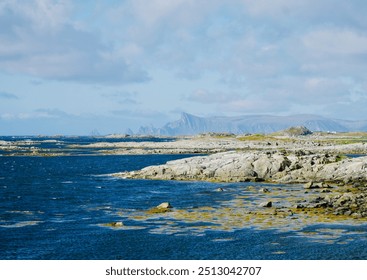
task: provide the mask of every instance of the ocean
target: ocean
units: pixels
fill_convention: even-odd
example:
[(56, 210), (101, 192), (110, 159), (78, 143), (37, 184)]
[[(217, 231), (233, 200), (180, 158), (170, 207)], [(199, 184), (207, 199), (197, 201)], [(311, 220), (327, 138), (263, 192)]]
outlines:
[[(63, 156), (8, 156), (11, 151), (1, 151), (0, 156), (0, 260), (16, 259), (53, 260), (63, 259), (76, 260), (104, 260), (123, 259), (127, 260), (228, 259), (266, 259), (270, 260), (287, 259), (303, 260), (310, 259), (367, 259), (367, 228), (365, 223), (308, 223), (295, 226), (275, 225), (266, 227), (254, 220), (243, 220), (237, 212), (223, 211), (239, 204), (241, 200), (253, 201), (248, 187), (262, 188), (299, 187), (246, 182), (242, 183), (216, 183), (187, 181), (134, 180), (115, 178), (110, 173), (135, 170), (151, 165), (162, 164), (170, 160), (193, 156), (189, 155), (100, 155), (97, 149), (74, 149), (73, 153)], [(59, 138), (41, 138), (1, 137), (5, 141), (38, 141), (34, 145), (52, 150), (63, 149), (74, 143), (92, 143), (102, 140), (91, 137)], [(151, 215), (148, 210), (163, 202), (169, 202), (173, 207), (172, 212)], [(147, 139), (151, 141), (170, 141), (170, 139)], [(225, 192), (218, 192), (217, 188), (223, 188)]]

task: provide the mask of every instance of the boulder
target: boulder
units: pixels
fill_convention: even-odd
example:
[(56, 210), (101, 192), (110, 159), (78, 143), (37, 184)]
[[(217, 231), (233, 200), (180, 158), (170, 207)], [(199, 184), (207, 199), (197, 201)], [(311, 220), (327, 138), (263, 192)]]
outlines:
[(119, 227), (123, 227), (124, 226), (123, 222), (119, 222), (121, 221), (117, 222), (112, 222), (104, 224), (106, 226), (113, 227), (117, 227), (115, 228)]
[(261, 207), (268, 207), (268, 208), (272, 207), (272, 201), (266, 201), (268, 202), (263, 202), (258, 205)]
[(171, 209), (172, 207), (170, 203), (168, 202), (164, 202), (160, 204), (159, 205), (148, 210), (147, 211), (148, 214), (158, 214), (170, 212), (172, 211)]
[(313, 186), (313, 182), (311, 181), (309, 182), (305, 184), (304, 183), (304, 188), (307, 189), (311, 189)]
[(171, 204), (168, 202), (164, 202), (159, 205), (155, 207), (158, 209), (167, 209), (172, 208)]
[(304, 188), (307, 189), (315, 189), (322, 188), (324, 184), (325, 183), (316, 183), (312, 181), (309, 182), (305, 184), (304, 183)]

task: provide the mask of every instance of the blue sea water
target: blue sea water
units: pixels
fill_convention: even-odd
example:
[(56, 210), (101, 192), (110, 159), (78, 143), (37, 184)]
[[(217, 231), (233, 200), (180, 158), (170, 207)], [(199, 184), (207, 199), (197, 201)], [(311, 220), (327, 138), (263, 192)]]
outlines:
[[(261, 229), (249, 226), (243, 229), (223, 230), (206, 228), (202, 232), (197, 232), (198, 224), (176, 221), (163, 217), (156, 219), (132, 219), (128, 218), (166, 201), (170, 202), (176, 209), (189, 209), (224, 204), (240, 191), (246, 183), (219, 184), (203, 182), (189, 182), (137, 180), (117, 179), (106, 174), (128, 170), (135, 170), (151, 165), (164, 163), (169, 160), (187, 157), (193, 155), (137, 155), (107, 156), (73, 155), (75, 156), (50, 157), (0, 156), (0, 259), (141, 259), (321, 259), (367, 259), (367, 230), (365, 225), (352, 225), (338, 224), (330, 225), (318, 224), (306, 226), (302, 229), (302, 233), (316, 233), (310, 235), (300, 234), (294, 230)], [(340, 233), (331, 237), (333, 242), (315, 241), (315, 234), (321, 234), (336, 232)], [(122, 221), (124, 226), (119, 229), (105, 224)], [(213, 191), (219, 186), (224, 187), (229, 192), (222, 193)]]

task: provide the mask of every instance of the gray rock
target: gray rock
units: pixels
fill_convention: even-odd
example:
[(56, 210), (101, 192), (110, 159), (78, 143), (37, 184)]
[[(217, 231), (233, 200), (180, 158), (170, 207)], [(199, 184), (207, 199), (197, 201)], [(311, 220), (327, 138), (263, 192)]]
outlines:
[(321, 182), (367, 182), (367, 157), (361, 157), (338, 161), (336, 156), (325, 154), (308, 154), (300, 156), (293, 154), (283, 155), (279, 152), (275, 151), (269, 152), (260, 151), (240, 152), (232, 151), (203, 156), (182, 159), (168, 162), (163, 165), (147, 167), (139, 171), (121, 173), (115, 175), (124, 178), (138, 178), (172, 180), (208, 180), (226, 182), (261, 181), (268, 181), (280, 183), (298, 183), (308, 181), (304, 186), (305, 189), (326, 188), (330, 188), (330, 185)]
[(313, 182), (311, 181), (309, 182), (305, 184), (304, 183), (304, 188), (307, 189), (311, 189), (313, 186)]
[(123, 227), (124, 226), (123, 222), (113, 222), (105, 224), (106, 226), (115, 227)]
[(169, 202), (165, 202), (163, 203), (159, 204), (161, 205), (156, 206), (157, 209), (165, 209), (172, 208), (171, 204)]
[(272, 201), (266, 201), (268, 202), (263, 202), (259, 204), (259, 207), (268, 207), (268, 208), (272, 207)]
[(304, 188), (307, 189), (315, 189), (324, 188), (323, 185), (324, 187), (324, 183), (316, 183), (312, 181), (309, 182), (305, 184), (304, 183)]

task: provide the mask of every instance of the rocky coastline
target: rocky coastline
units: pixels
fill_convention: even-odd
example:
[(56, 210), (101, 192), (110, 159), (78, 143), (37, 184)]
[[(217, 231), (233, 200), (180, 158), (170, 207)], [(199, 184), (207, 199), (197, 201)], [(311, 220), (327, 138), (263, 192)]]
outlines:
[[(252, 142), (248, 144), (253, 146), (249, 149), (239, 149), (171, 161), (163, 165), (151, 166), (136, 171), (116, 173), (112, 176), (127, 179), (203, 181), (216, 182), (260, 182), (283, 185), (276, 194), (268, 193), (266, 199), (245, 215), (257, 216), (265, 214), (278, 218), (292, 215), (293, 219), (301, 219), (309, 216), (313, 213), (322, 220), (332, 217), (343, 217), (347, 219), (362, 220), (367, 218), (367, 156), (346, 156), (347, 153), (355, 154), (359, 153), (366, 154), (366, 143), (333, 144), (326, 142), (318, 145), (306, 138), (301, 142), (283, 141), (281, 146), (273, 142), (269, 143)], [(300, 190), (291, 194), (292, 198), (287, 198), (290, 194), (287, 186), (297, 184), (302, 186)], [(255, 148), (256, 144), (262, 148)], [(282, 201), (278, 198), (282, 196)]]
[[(170, 207), (164, 208), (158, 207), (141, 212), (135, 219), (161, 219), (163, 215), (176, 218), (181, 221), (196, 222), (221, 223), (226, 230), (240, 228), (249, 224), (261, 227), (271, 224), (278, 228), (323, 222), (367, 222), (367, 133), (310, 133), (308, 130), (295, 130), (285, 133), (266, 135), (255, 134), (243, 135), (221, 134), (210, 134), (162, 139), (129, 137), (121, 141), (110, 141), (100, 138), (98, 142), (87, 143), (72, 141), (76, 144), (69, 144), (61, 138), (32, 140), (0, 141), (0, 156), (39, 156), (100, 155), (190, 154), (194, 156), (155, 166), (149, 166), (140, 170), (110, 174), (112, 176), (123, 179), (206, 181), (215, 183), (212, 191), (217, 194), (221, 193), (226, 194), (226, 184), (240, 184), (239, 188), (244, 190), (226, 203), (233, 206), (198, 207), (187, 209), (176, 209), (174, 204)], [(123, 224), (110, 224), (115, 228), (124, 228)], [(294, 131), (308, 134), (295, 136)]]

